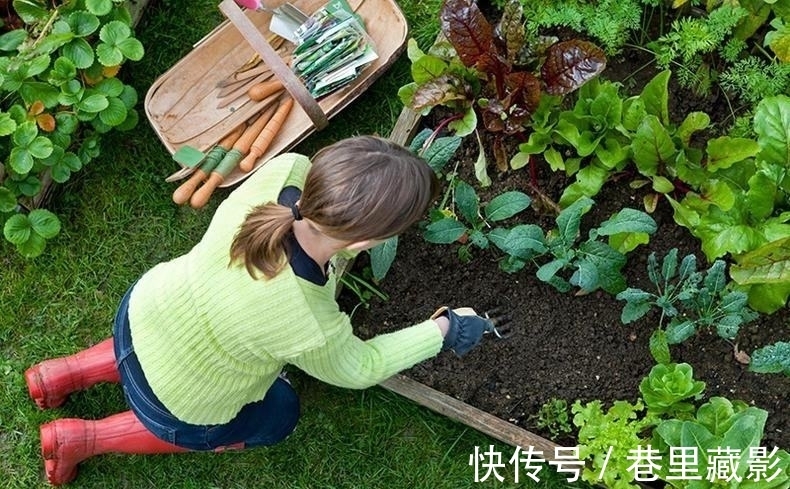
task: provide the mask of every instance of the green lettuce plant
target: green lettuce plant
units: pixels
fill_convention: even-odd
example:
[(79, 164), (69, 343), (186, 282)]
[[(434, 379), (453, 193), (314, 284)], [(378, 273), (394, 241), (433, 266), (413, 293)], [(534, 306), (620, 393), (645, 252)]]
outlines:
[(705, 383), (693, 380), (693, 369), (688, 363), (672, 364), (658, 364), (653, 367), (647, 377), (642, 380), (639, 386), (640, 392), (649, 412), (659, 414), (666, 414), (676, 417), (694, 411), (694, 405), (686, 399), (698, 400), (705, 388)]
[[(584, 404), (577, 400), (572, 407), (574, 425), (578, 427), (579, 457), (587, 462), (581, 477), (592, 483), (602, 483), (605, 487), (622, 489), (639, 487), (635, 481), (662, 480), (668, 488), (700, 489), (717, 488), (742, 489), (787, 489), (790, 485), (790, 454), (781, 448), (761, 446), (767, 414), (765, 410), (723, 397), (712, 397), (702, 404), (698, 404), (705, 386), (703, 382), (694, 381), (691, 365), (672, 365), (655, 366), (639, 387), (643, 396), (633, 402), (615, 401), (607, 411), (598, 399)], [(636, 465), (641, 462), (641, 478), (637, 480)], [(689, 461), (697, 457), (683, 467), (678, 466), (680, 462)]]
[(735, 262), (731, 270), (732, 279), (749, 295), (749, 306), (761, 312), (772, 312), (784, 306), (790, 293), (790, 253), (788, 246), (790, 235), (790, 141), (790, 97), (781, 95), (765, 99), (758, 104), (753, 121), (756, 141), (740, 138), (721, 137), (708, 142), (708, 159), (705, 166), (708, 180), (695, 191), (689, 192), (679, 201), (669, 198), (674, 210), (675, 221), (686, 228), (701, 241), (702, 249), (709, 261), (730, 254)]
[(634, 476), (630, 468), (632, 463), (628, 458), (633, 451), (649, 443), (651, 430), (660, 420), (653, 415), (646, 414), (643, 402), (639, 400), (633, 403), (621, 400), (616, 401), (606, 410), (599, 399), (584, 403), (577, 401), (572, 405), (573, 424), (579, 428), (577, 437), (580, 459), (588, 462), (583, 468), (581, 478), (593, 484), (603, 484), (610, 489), (624, 489), (639, 488), (633, 482)]
[[(660, 455), (655, 474), (673, 488), (703, 489), (721, 487), (737, 489), (777, 489), (790, 487), (790, 455), (787, 451), (772, 447), (760, 446), (768, 413), (764, 410), (747, 404), (741, 401), (731, 401), (723, 397), (714, 397), (699, 407), (691, 419), (665, 419), (656, 426), (653, 432), (652, 444)], [(672, 464), (672, 448), (695, 453), (698, 458), (684, 478), (669, 470), (673, 467), (677, 468), (677, 463)], [(717, 457), (733, 461), (728, 465), (732, 469), (722, 474)], [(764, 465), (768, 469), (763, 472), (759, 469)]]
[(0, 218), (4, 223), (4, 236), (27, 258), (42, 254), (47, 241), (59, 234), (60, 224), (56, 215), (40, 207), (42, 196), (50, 182), (62, 183), (99, 155), (101, 136), (109, 131), (131, 129), (137, 122), (137, 92), (115, 75), (126, 60), (139, 61), (145, 52), (141, 43), (133, 37), (131, 16), (124, 3), (111, 0), (84, 0), (55, 4), (15, 0), (10, 17), (18, 21), (7, 23), (0, 36), (0, 150), (7, 156), (0, 165)]
[[(519, 145), (519, 152), (511, 159), (510, 164), (513, 169), (521, 168), (530, 162), (533, 155), (542, 155), (553, 171), (564, 171), (567, 176), (575, 176), (575, 181), (565, 188), (558, 203), (562, 207), (566, 207), (581, 197), (594, 197), (609, 178), (611, 173), (622, 170), (630, 160), (630, 137), (623, 124), (623, 99), (619, 94), (619, 84), (595, 78), (583, 86), (576, 92), (576, 102), (572, 110), (555, 111), (557, 117), (552, 117), (552, 109), (556, 108), (556, 101), (546, 96), (533, 115), (531, 131), (527, 141)], [(568, 157), (564, 157), (564, 146), (574, 148)]]

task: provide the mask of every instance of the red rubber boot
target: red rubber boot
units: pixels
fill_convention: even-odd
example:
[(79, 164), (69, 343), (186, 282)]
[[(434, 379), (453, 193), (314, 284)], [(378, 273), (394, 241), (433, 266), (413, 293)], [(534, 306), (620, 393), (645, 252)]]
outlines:
[(57, 486), (68, 483), (76, 477), (79, 463), (92, 456), (107, 453), (151, 454), (166, 453), (180, 453), (188, 450), (166, 442), (158, 438), (142, 425), (130, 410), (95, 421), (71, 418), (56, 420), (41, 426), (40, 430), (42, 454), (44, 459), (46, 476), (50, 484)]
[(69, 394), (75, 391), (85, 389), (99, 382), (121, 382), (116, 365), (112, 338), (108, 338), (94, 346), (70, 356), (47, 360), (30, 367), (25, 373), (25, 378), (30, 396), (41, 409), (59, 407), (64, 403)]

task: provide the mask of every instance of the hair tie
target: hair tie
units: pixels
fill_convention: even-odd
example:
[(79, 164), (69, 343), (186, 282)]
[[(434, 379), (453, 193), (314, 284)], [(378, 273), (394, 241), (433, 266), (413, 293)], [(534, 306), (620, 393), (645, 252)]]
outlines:
[(295, 203), (290, 206), (290, 209), (294, 218), (294, 220), (298, 221), (302, 220), (302, 217), (299, 210), (298, 205)]

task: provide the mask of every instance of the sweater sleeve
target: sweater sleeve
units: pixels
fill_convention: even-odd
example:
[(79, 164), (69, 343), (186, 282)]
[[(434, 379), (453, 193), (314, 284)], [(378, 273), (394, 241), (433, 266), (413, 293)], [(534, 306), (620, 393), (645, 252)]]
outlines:
[(437, 355), (441, 349), (443, 338), (434, 321), (428, 320), (392, 333), (380, 335), (365, 341), (353, 335), (348, 317), (344, 315), (344, 323), (338, 333), (328, 337), (325, 344), (288, 361), (315, 378), (339, 387), (360, 389), (372, 386), (422, 361)]

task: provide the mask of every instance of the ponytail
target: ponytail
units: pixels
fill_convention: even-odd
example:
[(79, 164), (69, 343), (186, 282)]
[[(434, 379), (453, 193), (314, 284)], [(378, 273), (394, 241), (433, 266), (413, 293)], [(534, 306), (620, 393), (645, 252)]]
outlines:
[(256, 207), (249, 213), (233, 240), (230, 251), (230, 263), (243, 260), (246, 270), (254, 279), (259, 271), (267, 278), (273, 278), (286, 266), (290, 251), (286, 245), (285, 240), (292, 229), (292, 224), (297, 218), (299, 210), (295, 205), (291, 208), (273, 203), (268, 203)]
[(431, 202), (437, 198), (440, 189), (436, 175), (426, 162), (404, 147), (382, 138), (373, 136), (358, 136), (339, 141), (318, 151), (314, 156), (305, 180), (298, 206), (291, 207), (270, 203), (255, 207), (248, 215), (234, 239), (230, 250), (231, 262), (242, 261), (250, 275), (255, 279), (260, 272), (267, 278), (273, 278), (286, 266), (290, 251), (285, 243), (295, 220), (308, 219), (323, 234), (341, 242), (352, 243), (367, 240), (382, 240), (401, 233), (421, 218)]

